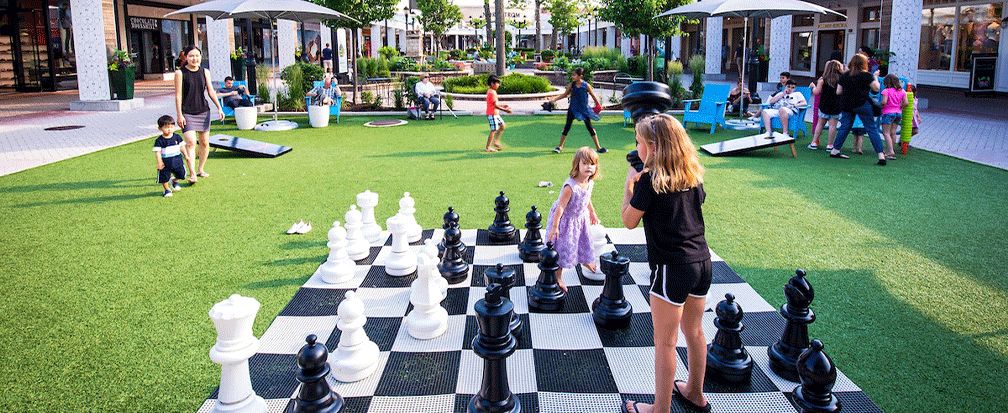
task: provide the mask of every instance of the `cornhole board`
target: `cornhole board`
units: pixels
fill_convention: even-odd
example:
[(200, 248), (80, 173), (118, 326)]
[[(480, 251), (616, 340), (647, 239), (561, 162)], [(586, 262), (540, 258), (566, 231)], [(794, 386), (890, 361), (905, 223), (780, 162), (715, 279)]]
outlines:
[(768, 135), (764, 133), (704, 145), (700, 146), (703, 151), (713, 156), (727, 156), (740, 154), (751, 151), (784, 145), (790, 145), (791, 150), (793, 157), (797, 157), (794, 138), (777, 132), (773, 132), (773, 137), (768, 139)]
[(254, 157), (265, 157), (274, 158), (282, 155), (292, 150), (292, 147), (278, 145), (244, 138), (240, 138), (228, 135), (220, 134), (211, 135), (209, 146), (216, 149), (222, 149), (234, 151), (242, 154)]

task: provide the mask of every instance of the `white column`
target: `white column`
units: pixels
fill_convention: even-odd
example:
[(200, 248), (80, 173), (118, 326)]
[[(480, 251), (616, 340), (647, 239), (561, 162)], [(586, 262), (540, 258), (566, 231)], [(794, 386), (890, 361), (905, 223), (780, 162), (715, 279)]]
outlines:
[(1008, 30), (1001, 30), (1001, 36), (999, 44), (1000, 51), (999, 52), (998, 67), (996, 75), (996, 90), (1003, 92), (1008, 92), (1008, 57), (1008, 34)]
[(678, 60), (682, 60), (681, 47), (681, 36), (673, 36), (671, 39), (671, 46), (670, 50), (673, 56)]
[(204, 53), (204, 59), (209, 59), (209, 64), (211, 79), (221, 81), (226, 77), (232, 75), (231, 70), (230, 58), (231, 48), (228, 35), (229, 31), (233, 31), (233, 19), (228, 19), (216, 20), (206, 17), (208, 50)]
[(77, 68), (79, 96), (80, 101), (91, 101), (110, 100), (111, 96), (109, 83), (107, 55), (105, 39), (102, 4), (102, 0), (71, 0), (71, 6), (75, 23), (73, 33), (76, 50), (75, 56)]
[(706, 21), (705, 46), (706, 50), (705, 55), (705, 74), (721, 74), (722, 70), (722, 58), (721, 54), (722, 50), (722, 38), (723, 18), (719, 17), (708, 17)]
[(405, 30), (402, 30), (398, 31), (398, 47), (405, 53), (406, 49), (407, 39), (407, 31)]
[(382, 25), (376, 24), (371, 27), (371, 57), (378, 57), (379, 55), (378, 50), (381, 46), (381, 41), (380, 36), (382, 32)]
[(338, 66), (338, 68), (334, 67), (334, 71), (338, 73), (347, 73), (349, 69), (349, 57), (351, 52), (350, 49), (351, 46), (348, 41), (348, 35), (349, 29), (341, 28), (337, 30), (337, 34), (336, 45), (334, 45), (334, 52), (337, 61), (335, 62), (334, 66)]
[(277, 60), (279, 63), (279, 70), (291, 65), (295, 62), (295, 51), (299, 45), (297, 39), (297, 30), (298, 26), (297, 22), (288, 20), (277, 20)]
[(617, 46), (616, 31), (615, 26), (611, 26), (606, 29), (606, 34), (608, 38), (606, 43), (607, 47), (614, 48)]
[(622, 37), (620, 40), (620, 46), (622, 54), (626, 57), (631, 57), (631, 39), (627, 37)]
[[(792, 20), (792, 16), (782, 16), (771, 20), (769, 49), (768, 80), (777, 79), (781, 72), (789, 71), (790, 67), (791, 36)], [(918, 45), (919, 40), (913, 44)]]
[(922, 0), (893, 0), (889, 46), (890, 51), (896, 54), (890, 58), (889, 72), (906, 77), (910, 83), (916, 84), (916, 78), (919, 55), (922, 9)]

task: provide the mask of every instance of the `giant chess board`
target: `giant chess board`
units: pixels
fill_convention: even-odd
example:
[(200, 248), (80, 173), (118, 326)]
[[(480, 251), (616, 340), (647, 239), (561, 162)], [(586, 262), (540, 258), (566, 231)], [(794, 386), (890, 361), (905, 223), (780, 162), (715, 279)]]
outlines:
[[(602, 282), (586, 279), (579, 268), (565, 271), (564, 278), (570, 288), (562, 312), (554, 313), (529, 312), (527, 291), (540, 274), (536, 264), (522, 263), (515, 245), (491, 245), (486, 230), (463, 230), (463, 241), (467, 246), (466, 259), (473, 267), (465, 282), (451, 285), (442, 306), (449, 312), (448, 332), (430, 341), (416, 340), (407, 333), (402, 321), (411, 308), (409, 287), (415, 276), (389, 277), (382, 266), (390, 251), (390, 236), (384, 246), (371, 247), (370, 256), (357, 262), (355, 278), (344, 284), (326, 284), (316, 275), (306, 281), (261, 337), (260, 351), (249, 360), (253, 389), (265, 399), (271, 413), (291, 409), (298, 385), (296, 357), (308, 334), (315, 334), (332, 351), (338, 344), (337, 307), (347, 291), (356, 290), (368, 317), (364, 329), (381, 350), (379, 366), (374, 375), (356, 383), (341, 383), (330, 378), (332, 387), (347, 401), (344, 412), (405, 413), (465, 411), (466, 404), (481, 386), (483, 362), (472, 350), (471, 343), (477, 331), (474, 303), (485, 296), (484, 270), (500, 263), (516, 270), (516, 284), (509, 293), (523, 324), (516, 352), (506, 360), (510, 388), (520, 401), (523, 412), (621, 412), (624, 399), (652, 402), (654, 397), (654, 348), (648, 300), (649, 274), (643, 230), (607, 229), (609, 242), (620, 254), (630, 259), (630, 275), (622, 280), (625, 297), (633, 306), (632, 323), (626, 330), (608, 331), (597, 328), (592, 319), (591, 302), (602, 293)], [(713, 307), (730, 292), (745, 312), (742, 339), (754, 362), (751, 382), (742, 386), (719, 383), (710, 376), (704, 386), (714, 412), (796, 412), (791, 393), (798, 384), (776, 376), (769, 368), (767, 350), (781, 335), (785, 322), (775, 307), (784, 302), (783, 292), (766, 301), (713, 252), (713, 279), (704, 316), (704, 329), (708, 342), (715, 336)], [(877, 412), (881, 411), (858, 386), (839, 371), (834, 392), (846, 412)], [(685, 340), (680, 335), (676, 379), (687, 379)], [(216, 390), (198, 411), (210, 412), (216, 401)], [(441, 239), (442, 230), (424, 230), (423, 239)], [(672, 411), (686, 411), (674, 399)], [(782, 285), (792, 274), (780, 274)]]

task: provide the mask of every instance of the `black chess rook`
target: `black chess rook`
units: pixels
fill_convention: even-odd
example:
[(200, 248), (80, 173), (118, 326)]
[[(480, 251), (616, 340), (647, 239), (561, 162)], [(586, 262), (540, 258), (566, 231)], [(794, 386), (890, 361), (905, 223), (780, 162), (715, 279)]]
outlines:
[(629, 326), (632, 315), (632, 306), (625, 298), (621, 281), (623, 277), (629, 275), (629, 259), (619, 255), (616, 250), (608, 254), (603, 254), (600, 258), (601, 269), (605, 276), (603, 291), (601, 295), (593, 302), (592, 307), (593, 320), (598, 327), (612, 330), (625, 328)]
[(553, 247), (552, 242), (547, 242), (547, 247), (542, 254), (542, 258), (538, 266), (540, 273), (536, 283), (529, 293), (529, 307), (543, 312), (554, 312), (558, 311), (563, 307), (567, 293), (560, 289), (557, 279), (556, 274), (560, 268), (558, 264), (558, 253)]
[(467, 407), (468, 413), (517, 413), (521, 411), (521, 404), (510, 390), (508, 382), (506, 360), (516, 350), (517, 342), (510, 329), (510, 323), (514, 310), (513, 303), (504, 296), (504, 287), (498, 284), (489, 284), (484, 298), (478, 301), (474, 307), (478, 325), (478, 332), (471, 343), (475, 354), (484, 359), (483, 379), (478, 394), (472, 397)]
[(464, 260), (465, 247), (461, 240), (461, 232), (455, 223), (445, 230), (444, 235), (445, 250), (437, 267), (441, 275), (447, 280), (449, 284), (456, 284), (465, 280), (469, 270), (469, 264)]
[[(487, 268), (484, 273), (486, 285), (495, 284), (501, 285), (504, 291), (503, 295), (510, 300), (510, 290), (516, 283), (516, 274), (514, 269), (506, 267), (501, 263), (497, 263), (495, 267)], [(516, 313), (512, 313), (512, 318), (510, 324), (510, 328), (513, 334), (517, 337), (521, 332), (522, 325), (521, 320)]]
[[(443, 216), (443, 224), (442, 228), (446, 230), (453, 225), (457, 227), (459, 226), (459, 221), (460, 217), (454, 210), (452, 206), (449, 206), (447, 212)], [(442, 239), (437, 245), (438, 253), (438, 257), (440, 260), (443, 256), (445, 248), (445, 241), (443, 237)], [(463, 250), (465, 247), (464, 242), (462, 246)]]
[(741, 322), (744, 315), (743, 309), (735, 301), (734, 295), (730, 293), (725, 293), (725, 300), (719, 302), (715, 310), (716, 316), (714, 324), (717, 329), (714, 339), (708, 347), (706, 368), (709, 375), (726, 382), (735, 384), (750, 382), (753, 366), (753, 359), (744, 347), (740, 333), (745, 328)]
[(337, 413), (342, 411), (344, 404), (343, 398), (329, 387), (328, 379), (330, 367), (327, 361), (328, 350), (324, 344), (316, 342), (317, 336), (313, 334), (306, 337), (306, 343), (297, 354), (297, 363), (299, 367), (296, 377), (302, 384), (290, 412), (297, 413)]
[(781, 338), (772, 346), (768, 348), (769, 364), (772, 370), (781, 377), (791, 381), (798, 382), (797, 359), (809, 345), (808, 325), (815, 321), (815, 315), (809, 307), (814, 299), (814, 291), (812, 286), (805, 277), (807, 273), (802, 269), (796, 269), (796, 275), (790, 278), (784, 289), (787, 302), (778, 310), (787, 322)]
[(517, 234), (517, 230), (510, 221), (509, 214), (509, 200), (502, 190), (495, 199), (495, 218), (493, 223), (488, 228), (490, 241), (496, 243), (504, 243), (513, 241)]
[(526, 215), (526, 223), (525, 228), (527, 229), (523, 241), (518, 245), (519, 255), (523, 262), (531, 263), (540, 261), (543, 250), (546, 248), (541, 235), (542, 224), (541, 226), (542, 217), (534, 204)]
[(841, 403), (832, 392), (837, 376), (837, 370), (832, 360), (823, 350), (823, 345), (821, 341), (813, 340), (809, 348), (800, 355), (797, 361), (798, 376), (801, 384), (794, 389), (794, 400), (801, 413), (831, 413), (841, 411)]

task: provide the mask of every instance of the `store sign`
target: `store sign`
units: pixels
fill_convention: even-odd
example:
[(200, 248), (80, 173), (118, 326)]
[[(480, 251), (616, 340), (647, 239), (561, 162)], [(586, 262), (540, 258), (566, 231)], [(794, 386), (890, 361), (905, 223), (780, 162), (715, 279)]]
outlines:
[(161, 31), (161, 20), (156, 18), (136, 17), (129, 17), (129, 23), (130, 29), (135, 30)]
[(992, 92), (995, 88), (995, 77), (997, 70), (997, 54), (972, 54), (972, 67), (970, 81), (970, 92)]
[(848, 26), (846, 22), (832, 22), (830, 23), (821, 23), (817, 25), (818, 30), (819, 29), (844, 29)]

